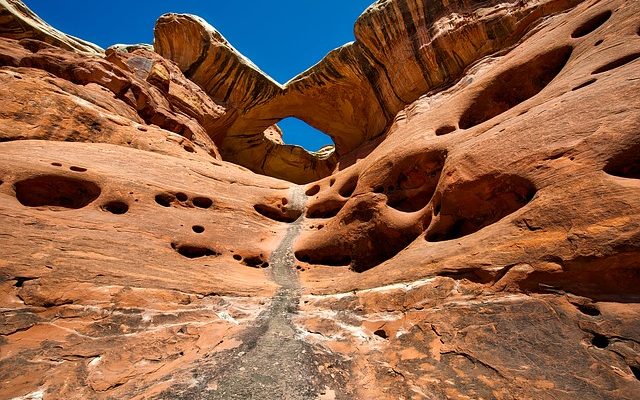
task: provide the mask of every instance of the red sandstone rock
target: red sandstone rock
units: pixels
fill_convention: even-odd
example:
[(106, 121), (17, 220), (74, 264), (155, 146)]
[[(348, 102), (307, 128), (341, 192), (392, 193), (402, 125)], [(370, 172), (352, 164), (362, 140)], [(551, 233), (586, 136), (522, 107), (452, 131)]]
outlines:
[[(185, 48), (175, 64), (143, 46), (118, 46), (92, 54), (32, 15), (15, 0), (19, 14), (4, 5), (0, 33), (0, 347), (0, 398), (424, 399), (635, 399), (640, 389), (640, 185), (640, 29), (637, 2), (622, 1), (431, 2), (395, 0), (375, 3), (357, 22), (357, 43), (331, 53), (319, 66), (286, 86), (239, 85), (226, 103), (200, 80), (216, 72), (185, 68), (188, 52), (202, 56), (202, 48)], [(340, 79), (318, 83), (323, 70), (338, 65), (351, 86), (329, 128), (340, 150), (307, 171), (317, 158), (307, 153), (280, 156), (286, 151), (269, 104), (303, 99), (298, 112), (321, 125), (327, 121), (322, 104)], [(310, 183), (306, 187), (254, 173), (229, 161), (229, 152), (255, 140), (257, 150), (239, 156), (251, 169)], [(386, 111), (369, 117), (348, 94), (368, 99), (372, 87), (382, 90)], [(364, 61), (350, 57), (364, 48), (379, 49), (375, 70), (389, 73), (363, 83)], [(219, 36), (219, 49), (257, 82), (266, 78)], [(261, 112), (270, 118), (245, 137), (235, 136)], [(27, 18), (20, 39), (14, 36), (17, 17)], [(174, 41), (167, 26), (155, 29), (157, 37)], [(193, 32), (216, 33), (200, 20)], [(173, 23), (186, 17), (163, 17), (158, 25)], [(301, 106), (306, 101), (320, 104), (317, 108)]]

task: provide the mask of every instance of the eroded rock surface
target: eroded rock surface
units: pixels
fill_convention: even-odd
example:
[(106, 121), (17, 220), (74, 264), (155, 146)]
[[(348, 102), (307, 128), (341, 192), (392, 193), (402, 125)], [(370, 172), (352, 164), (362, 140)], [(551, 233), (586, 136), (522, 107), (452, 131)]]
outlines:
[[(374, 3), (356, 22), (356, 41), (330, 53), (321, 63), (284, 85), (271, 80), (198, 17), (169, 14), (157, 21), (155, 46), (117, 45), (103, 51), (54, 30), (18, 1), (0, 2), (0, 316), (0, 399), (114, 398), (157, 399), (635, 399), (640, 391), (640, 61), (640, 4), (623, 0), (451, 1), (388, 0)], [(333, 136), (337, 149), (319, 156), (283, 143), (277, 120), (295, 114)]]

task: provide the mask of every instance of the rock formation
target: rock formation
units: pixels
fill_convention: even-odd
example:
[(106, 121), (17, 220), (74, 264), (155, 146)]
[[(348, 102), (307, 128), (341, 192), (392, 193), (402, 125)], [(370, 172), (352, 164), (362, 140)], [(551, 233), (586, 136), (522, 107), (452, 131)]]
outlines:
[[(355, 21), (356, 41), (331, 52), (320, 63), (283, 85), (271, 80), (203, 20), (195, 16), (166, 14), (156, 24), (154, 45), (118, 45), (104, 50), (53, 29), (17, 0), (0, 0), (0, 241), (0, 399), (104, 398), (159, 399), (635, 399), (640, 391), (640, 24), (640, 3), (621, 0), (524, 0), (516, 2), (455, 0), (380, 0)], [(282, 142), (278, 120), (295, 115), (332, 136), (336, 149), (315, 154)]]

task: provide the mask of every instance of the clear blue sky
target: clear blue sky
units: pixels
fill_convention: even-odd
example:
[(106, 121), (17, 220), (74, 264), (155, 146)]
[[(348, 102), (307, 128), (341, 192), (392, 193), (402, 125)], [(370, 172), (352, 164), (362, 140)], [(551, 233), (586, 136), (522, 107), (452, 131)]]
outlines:
[[(104, 48), (116, 43), (152, 43), (154, 23), (159, 16), (168, 12), (189, 13), (201, 16), (222, 33), (234, 46), (274, 79), (283, 83), (319, 61), (329, 51), (353, 40), (353, 26), (356, 19), (374, 0), (254, 0), (250, 1), (234, 0), (215, 1), (199, 0), (160, 0), (156, 1), (124, 0), (101, 1), (87, 0), (25, 0), (26, 4), (41, 17), (55, 27), (67, 33), (95, 43)], [(278, 123), (285, 133), (284, 142), (301, 145), (310, 150), (316, 150), (323, 145), (331, 143), (331, 139), (296, 119), (288, 119)]]

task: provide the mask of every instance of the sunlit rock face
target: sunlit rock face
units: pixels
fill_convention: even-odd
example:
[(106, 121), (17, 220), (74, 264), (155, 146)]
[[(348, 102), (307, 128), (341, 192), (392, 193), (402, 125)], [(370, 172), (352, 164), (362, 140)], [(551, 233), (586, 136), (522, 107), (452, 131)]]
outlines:
[[(329, 53), (322, 62), (283, 85), (271, 80), (203, 20), (194, 16), (169, 14), (157, 20), (154, 45), (117, 45), (106, 50), (53, 29), (17, 0), (0, 0), (0, 328), (0, 398), (35, 399), (85, 398), (240, 399), (635, 399), (640, 391), (640, 25), (640, 3), (622, 0), (458, 1), (387, 0), (374, 3), (355, 23), (356, 41)], [(299, 117), (333, 137), (335, 150), (312, 153), (283, 143), (278, 121), (289, 116)]]

